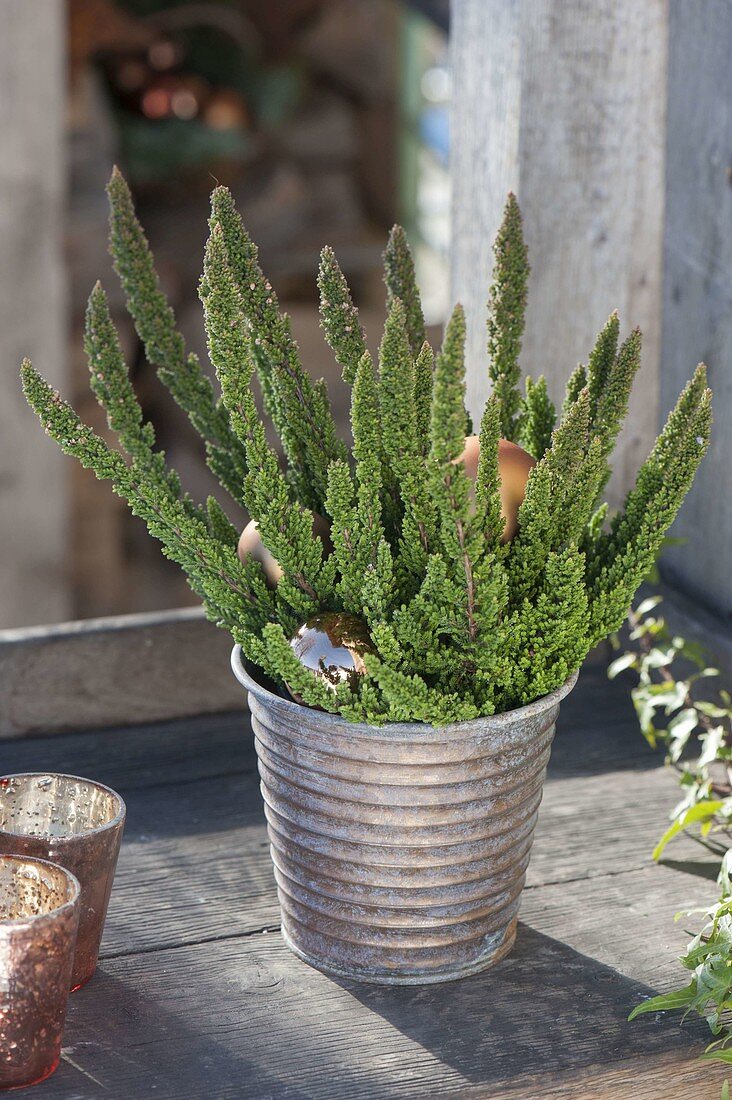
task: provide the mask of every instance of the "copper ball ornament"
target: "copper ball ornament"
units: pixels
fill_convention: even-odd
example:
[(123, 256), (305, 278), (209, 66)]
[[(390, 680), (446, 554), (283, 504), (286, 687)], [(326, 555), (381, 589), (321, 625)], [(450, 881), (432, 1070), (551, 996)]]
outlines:
[[(244, 564), (248, 558), (259, 562), (263, 568), (268, 587), (275, 588), (283, 572), (278, 562), (264, 544), (260, 535), (257, 522), (251, 519), (241, 533), (237, 548), (237, 555)], [(330, 523), (322, 516), (314, 512), (313, 517), (313, 534), (322, 540), (326, 556), (332, 552), (332, 544), (330, 536)]]
[[(536, 460), (517, 444), (501, 438), (498, 445), (498, 461), (500, 485), (501, 511), (504, 522), (504, 527), (500, 542), (506, 543), (514, 537), (518, 529), (518, 512), (525, 496), (526, 486), (531, 469), (536, 465)], [(458, 460), (463, 462), (467, 473), (474, 483), (477, 477), (480, 448), (479, 436), (473, 435), (466, 438), (463, 452)]]
[[(312, 672), (314, 677), (334, 691), (342, 683), (350, 683), (353, 687), (360, 676), (366, 673), (365, 655), (376, 652), (365, 623), (357, 616), (341, 612), (317, 614), (301, 626), (290, 640), (290, 645), (301, 665)], [(288, 690), (296, 702), (306, 705), (302, 699), (288, 686)]]
[(275, 588), (283, 572), (277, 561), (262, 541), (256, 520), (250, 520), (241, 533), (237, 548), (237, 555), (243, 564), (250, 559), (259, 562), (263, 569), (268, 587)]

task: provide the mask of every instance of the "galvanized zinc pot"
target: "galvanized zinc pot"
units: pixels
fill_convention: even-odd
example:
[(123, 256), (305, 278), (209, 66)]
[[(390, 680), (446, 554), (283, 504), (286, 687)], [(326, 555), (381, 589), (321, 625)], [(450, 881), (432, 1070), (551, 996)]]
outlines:
[(294, 953), (319, 970), (344, 978), (383, 984), (423, 984), (451, 980), (480, 971), (504, 958), (514, 943), (518, 912), (559, 705), (576, 683), (576, 674), (552, 694), (513, 711), (438, 728), (419, 723), (393, 723), (380, 727), (350, 723), (341, 717), (305, 707), (274, 694), (251, 677), (238, 646), (232, 652), (232, 670), (248, 693), (285, 940)]

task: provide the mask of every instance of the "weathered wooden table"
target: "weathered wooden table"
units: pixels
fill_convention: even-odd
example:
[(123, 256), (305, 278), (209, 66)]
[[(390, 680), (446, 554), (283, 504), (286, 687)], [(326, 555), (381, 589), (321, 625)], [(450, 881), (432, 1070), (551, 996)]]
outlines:
[(278, 934), (278, 912), (250, 731), (243, 713), (0, 742), (2, 770), (59, 770), (98, 778), (120, 790), (128, 804), (128, 824), (98, 972), (71, 1000), (61, 1067), (36, 1093), (50, 1100), (173, 1098), (225, 1100), (350, 1100), (400, 1097), (529, 1098), (718, 1098), (724, 1071), (695, 1062), (708, 1036), (701, 1022), (649, 1017), (629, 1026), (625, 1016), (640, 999), (677, 982), (682, 972), (676, 960), (687, 938), (673, 913), (713, 898), (715, 868), (700, 848), (682, 840), (660, 867), (649, 856), (676, 796), (675, 782), (641, 740), (624, 685), (609, 684), (602, 667), (586, 669), (574, 694), (563, 705), (513, 954), (491, 971), (447, 985), (396, 989), (346, 983), (321, 975), (289, 954)]

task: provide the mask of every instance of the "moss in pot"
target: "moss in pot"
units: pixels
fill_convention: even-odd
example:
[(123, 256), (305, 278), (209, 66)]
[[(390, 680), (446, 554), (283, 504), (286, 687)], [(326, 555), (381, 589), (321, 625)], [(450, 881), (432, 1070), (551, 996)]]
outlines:
[[(324, 249), (318, 277), (324, 333), (351, 389), (352, 448), (338, 437), (324, 384), (311, 379), (226, 188), (215, 189), (200, 292), (220, 397), (184, 343), (158, 284), (150, 253), (122, 177), (116, 171), (110, 183), (112, 250), (133, 320), (151, 362), (204, 439), (208, 462), (225, 491), (248, 510), (266, 555), (237, 551), (240, 536), (219, 501), (193, 502), (181, 489), (136, 401), (101, 286), (91, 292), (85, 333), (91, 384), (121, 445), (118, 451), (98, 437), (26, 362), (22, 371), (25, 394), (49, 434), (119, 493), (183, 569), (211, 619), (230, 632), (236, 644), (233, 668), (249, 692), (286, 939), (298, 954), (324, 969), (349, 977), (388, 982), (439, 981), (481, 969), (506, 953), (515, 935), (516, 914), (558, 706), (588, 650), (619, 626), (689, 488), (709, 440), (711, 397), (701, 365), (681, 395), (621, 511), (609, 520), (602, 496), (640, 355), (639, 331), (619, 342), (619, 317), (611, 314), (587, 361), (571, 375), (561, 416), (556, 416), (542, 377), (520, 389), (519, 355), (524, 323), (528, 266), (517, 201), (510, 195), (496, 245), (488, 324), (488, 365), (494, 387), (475, 437), (464, 408), (464, 316), (456, 306), (436, 356), (427, 342), (412, 262), (402, 230), (392, 230), (385, 256), (388, 315), (377, 362), (369, 354), (348, 287), (331, 250)], [(341, 676), (298, 657), (298, 639), (324, 617), (349, 622), (362, 642), (358, 661)], [(255, 375), (285, 453), (284, 469), (267, 439), (250, 383)]]

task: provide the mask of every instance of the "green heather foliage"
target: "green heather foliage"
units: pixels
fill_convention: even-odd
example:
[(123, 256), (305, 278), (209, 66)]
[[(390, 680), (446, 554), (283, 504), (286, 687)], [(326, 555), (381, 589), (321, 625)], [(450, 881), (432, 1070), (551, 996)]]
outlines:
[(520, 428), (522, 403), (519, 386), (521, 374), (519, 359), (524, 330), (529, 269), (527, 249), (523, 239), (521, 215), (516, 197), (511, 193), (508, 197), (503, 219), (494, 246), (494, 275), (489, 294), (488, 339), (489, 370), (493, 391), (500, 398), (501, 416), (501, 436), (509, 440), (517, 441)]
[[(331, 249), (323, 249), (318, 277), (322, 327), (351, 393), (352, 448), (337, 436), (324, 382), (312, 380), (227, 188), (215, 188), (200, 293), (220, 396), (185, 345), (162, 291), (125, 182), (116, 170), (109, 185), (112, 253), (132, 317), (149, 358), (203, 439), (209, 464), (231, 496), (245, 506), (284, 573), (273, 592), (258, 563), (236, 558), (237, 531), (216, 499), (198, 505), (184, 494), (136, 400), (103, 290), (97, 285), (90, 296), (85, 339), (93, 391), (105, 410), (120, 450), (96, 435), (26, 361), (21, 369), (25, 394), (49, 435), (120, 494), (186, 574), (212, 620), (229, 631), (253, 663), (280, 685), (286, 682), (309, 703), (360, 721), (420, 720), (440, 725), (525, 704), (561, 685), (598, 641), (619, 627), (688, 490), (709, 441), (711, 410), (704, 367), (697, 367), (619, 513), (609, 520), (600, 498), (640, 357), (640, 334), (636, 331), (620, 344), (618, 314), (611, 315), (588, 360), (571, 375), (559, 418), (541, 377), (520, 387), (520, 357), (529, 270), (518, 203), (510, 195), (495, 247), (495, 271), (489, 298), (489, 373), (494, 387), (480, 423), (481, 454), (474, 487), (460, 461), (468, 420), (464, 403), (465, 316), (456, 306), (437, 354), (429, 345), (410, 252), (402, 228), (392, 229), (385, 254), (388, 317), (376, 362), (369, 353), (349, 288)], [(375, 649), (357, 686), (343, 685), (335, 693), (300, 666), (287, 641), (301, 623), (322, 610), (360, 615), (368, 627)], [(498, 447), (501, 436), (519, 442), (538, 460), (530, 476), (515, 538), (501, 544)], [(255, 375), (284, 452), (284, 464), (269, 444), (251, 385)], [(331, 546), (314, 533), (314, 516), (331, 521)]]
[[(535, 383), (527, 376), (525, 384), (526, 392), (523, 400), (518, 441), (523, 448), (536, 459), (541, 459), (551, 443), (551, 438), (556, 422), (556, 410), (549, 396), (545, 379), (542, 374)], [(579, 391), (572, 397), (573, 402), (579, 395)]]
[(425, 341), (425, 325), (419, 292), (416, 282), (413, 261), (404, 230), (399, 226), (393, 226), (384, 255), (385, 279), (387, 290), (387, 301), (390, 308), (396, 299), (402, 302), (405, 313), (405, 323), (407, 334), (413, 357), (417, 357)]

